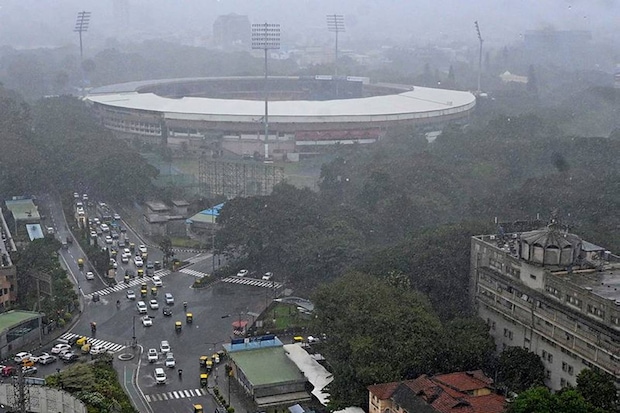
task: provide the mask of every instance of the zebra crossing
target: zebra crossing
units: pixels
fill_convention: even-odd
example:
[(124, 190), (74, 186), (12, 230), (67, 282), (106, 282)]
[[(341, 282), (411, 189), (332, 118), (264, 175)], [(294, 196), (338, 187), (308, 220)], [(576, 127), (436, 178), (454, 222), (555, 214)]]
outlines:
[[(115, 353), (125, 348), (125, 345), (107, 341), (86, 336), (89, 342), (93, 347), (99, 345), (103, 347), (109, 352)], [(74, 333), (66, 333), (62, 335), (61, 334), (60, 339), (67, 340), (77, 337), (83, 337), (83, 335), (79, 335)]]
[(206, 396), (208, 392), (203, 388), (196, 389), (180, 390), (148, 395), (144, 396), (148, 403), (159, 401), (165, 401), (177, 399), (193, 397)]
[(282, 284), (277, 282), (250, 278), (236, 277), (228, 277), (221, 280), (223, 282), (235, 284), (248, 285), (257, 287), (278, 289), (282, 287)]
[[(105, 288), (101, 290), (86, 294), (85, 297), (92, 298), (93, 294), (97, 294), (100, 296), (108, 295), (109, 294), (127, 289), (138, 285), (149, 280), (149, 277), (137, 277), (132, 279), (127, 283), (121, 282), (116, 285)], [(154, 274), (162, 278), (171, 273), (170, 270), (162, 269), (154, 272)]]
[(188, 268), (183, 268), (178, 271), (187, 274), (188, 274), (197, 278), (202, 278), (207, 277), (210, 275), (205, 273)]
[(200, 253), (186, 260), (192, 264), (194, 264), (208, 259), (212, 259), (212, 255), (210, 254), (206, 254)]

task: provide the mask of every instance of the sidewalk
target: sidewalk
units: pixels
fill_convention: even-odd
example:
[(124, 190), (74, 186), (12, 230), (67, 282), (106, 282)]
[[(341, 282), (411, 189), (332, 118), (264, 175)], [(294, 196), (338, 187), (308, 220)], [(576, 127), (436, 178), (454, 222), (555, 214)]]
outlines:
[(210, 385), (210, 392), (213, 396), (216, 404), (220, 403), (214, 395), (212, 386), (218, 389), (230, 406), (234, 408), (235, 413), (248, 413), (256, 411), (253, 400), (237, 382), (234, 377), (226, 377), (225, 367), (226, 363), (221, 363), (214, 371), (212, 377), (214, 378)]

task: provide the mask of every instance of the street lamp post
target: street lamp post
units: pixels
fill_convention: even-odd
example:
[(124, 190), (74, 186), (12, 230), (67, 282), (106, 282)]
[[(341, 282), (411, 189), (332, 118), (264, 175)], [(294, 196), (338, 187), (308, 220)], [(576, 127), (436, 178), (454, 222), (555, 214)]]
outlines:
[(265, 141), (264, 146), (265, 151), (264, 156), (267, 160), (269, 156), (268, 139), (268, 50), (275, 50), (280, 48), (280, 24), (262, 23), (260, 24), (252, 24), (252, 49), (260, 49), (264, 50), (264, 114), (263, 118), (264, 128), (264, 137)]
[(76, 31), (79, 35), (80, 49), (80, 65), (82, 77), (82, 93), (84, 93), (84, 87), (85, 81), (84, 77), (83, 54), (83, 50), (82, 33), (87, 32), (89, 24), (90, 18), (91, 13), (86, 11), (82, 11), (78, 12), (74, 30), (75, 33)]
[(328, 32), (335, 32), (335, 49), (334, 72), (334, 77), (338, 76), (338, 34), (345, 31), (344, 19), (344, 15), (335, 14), (327, 15), (327, 20)]

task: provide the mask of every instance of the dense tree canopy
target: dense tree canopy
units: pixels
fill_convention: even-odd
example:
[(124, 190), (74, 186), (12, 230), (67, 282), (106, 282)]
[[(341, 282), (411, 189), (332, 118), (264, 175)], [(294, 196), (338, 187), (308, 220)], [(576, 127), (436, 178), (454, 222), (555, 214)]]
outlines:
[(532, 387), (541, 386), (544, 384), (545, 374), (545, 368), (539, 356), (529, 350), (519, 347), (507, 347), (500, 355), (498, 363), (498, 382), (509, 392), (519, 393)]

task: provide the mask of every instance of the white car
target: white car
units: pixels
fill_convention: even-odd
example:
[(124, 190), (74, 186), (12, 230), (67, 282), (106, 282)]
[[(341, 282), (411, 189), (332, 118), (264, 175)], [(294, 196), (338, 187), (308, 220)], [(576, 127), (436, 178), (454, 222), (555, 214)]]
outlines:
[(95, 238), (97, 237), (97, 233), (94, 229), (93, 231), (90, 231), (90, 237), (94, 239)]
[(131, 256), (131, 252), (129, 248), (124, 248), (123, 251), (123, 253), (129, 256)]
[(110, 266), (111, 266), (115, 269), (119, 268), (118, 267), (118, 265), (115, 259), (114, 258), (110, 258)]
[(147, 315), (148, 316), (143, 316), (141, 319), (143, 326), (148, 327), (153, 325), (153, 322), (151, 317)]
[(147, 253), (147, 249), (146, 245), (142, 244), (138, 246), (138, 248), (140, 252), (144, 254), (145, 253)]
[(135, 300), (136, 298), (135, 292), (132, 290), (127, 290), (126, 293), (126, 298), (130, 300)]
[(174, 298), (172, 294), (170, 293), (165, 293), (165, 303), (168, 305), (173, 305), (174, 303)]
[(163, 285), (160, 277), (158, 276), (153, 276), (152, 279), (154, 286), (158, 287), (162, 287), (162, 285)]
[(136, 307), (138, 311), (139, 314), (146, 314), (147, 312), (147, 307), (145, 302), (143, 301), (138, 301), (136, 305)]
[(165, 341), (161, 341), (160, 345), (160, 349), (163, 354), (165, 354), (171, 352), (171, 349), (169, 344), (168, 341), (164, 340)]
[(60, 354), (64, 352), (65, 351), (71, 350), (71, 346), (69, 344), (61, 343), (52, 347), (51, 352), (53, 354)]
[(163, 368), (156, 368), (154, 373), (157, 385), (158, 384), (165, 384), (166, 382), (166, 375)]
[(91, 271), (87, 271), (89, 272), (86, 272), (85, 276), (86, 280), (93, 280), (94, 278), (94, 273)]
[(272, 276), (273, 278), (273, 273), (271, 272), (267, 272), (262, 276), (262, 280), (267, 280), (265, 281), (271, 280)]
[(159, 307), (158, 303), (156, 299), (152, 299), (149, 301), (149, 305), (151, 309), (156, 310), (159, 308)]
[(246, 276), (247, 274), (248, 276), (249, 271), (246, 269), (241, 269), (237, 274), (237, 276), (242, 277)]
[(46, 354), (47, 355), (42, 355), (38, 357), (37, 361), (39, 364), (46, 365), (52, 363), (58, 359), (56, 357), (52, 355)]
[(90, 353), (92, 355), (104, 354), (107, 350), (106, 349), (103, 345), (96, 345), (91, 348)]
[(121, 257), (121, 261), (123, 264), (127, 264), (129, 263), (130, 255), (123, 253)]
[(138, 267), (142, 267), (143, 265), (143, 261), (141, 257), (137, 256), (134, 257), (134, 262), (137, 268)]
[(116, 212), (113, 216), (114, 220), (121, 220), (121, 216), (117, 213)]
[(165, 365), (166, 367), (171, 368), (175, 367), (176, 363), (172, 352), (170, 352), (166, 354)]
[(104, 223), (100, 225), (100, 227), (103, 233), (104, 232), (109, 232), (110, 230), (108, 225)]
[(113, 242), (113, 241), (112, 237), (108, 235), (108, 236), (105, 237), (105, 243), (108, 244), (112, 244)]
[(31, 353), (27, 352), (20, 352), (15, 355), (14, 360), (16, 363), (20, 363), (25, 360), (30, 359), (34, 356)]
[(147, 357), (149, 363), (153, 363), (157, 361), (158, 359), (158, 354), (156, 349), (155, 348), (151, 348), (148, 350)]

